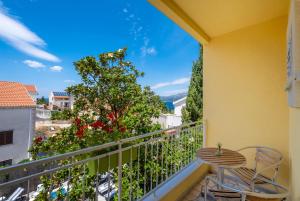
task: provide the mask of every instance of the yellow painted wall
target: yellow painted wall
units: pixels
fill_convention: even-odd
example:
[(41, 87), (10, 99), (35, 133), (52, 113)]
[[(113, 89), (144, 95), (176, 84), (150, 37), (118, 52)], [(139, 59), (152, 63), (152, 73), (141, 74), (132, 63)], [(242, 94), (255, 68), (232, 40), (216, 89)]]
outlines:
[(290, 151), (291, 165), (290, 176), (291, 180), (290, 183), (292, 195), (292, 200), (299, 201), (300, 199), (300, 148), (299, 144), (300, 140), (300, 109), (292, 108), (290, 110)]
[(280, 173), (280, 181), (286, 184), (288, 183), (289, 167), (289, 112), (287, 104), (286, 92), (284, 90), (286, 79), (286, 37), (287, 17), (280, 17), (267, 22), (245, 28), (211, 39), (210, 43), (204, 46), (204, 115), (207, 120), (207, 142), (208, 146), (215, 146), (218, 142), (222, 143), (224, 147), (235, 149), (251, 145), (263, 145), (273, 147), (279, 150), (284, 154), (285, 160)]

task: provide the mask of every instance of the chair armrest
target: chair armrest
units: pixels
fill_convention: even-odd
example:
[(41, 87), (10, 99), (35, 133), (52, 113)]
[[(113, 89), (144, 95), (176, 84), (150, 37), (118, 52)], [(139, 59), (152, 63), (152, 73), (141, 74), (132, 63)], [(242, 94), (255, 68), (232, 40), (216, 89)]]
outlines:
[[(256, 171), (255, 175), (253, 176), (252, 180), (254, 180), (262, 173), (270, 169), (274, 168), (274, 169), (278, 167), (282, 162), (282, 160), (278, 162), (273, 164), (261, 169), (261, 170)], [(273, 180), (276, 175), (274, 175), (272, 179)], [(277, 173), (277, 170), (276, 171)]]

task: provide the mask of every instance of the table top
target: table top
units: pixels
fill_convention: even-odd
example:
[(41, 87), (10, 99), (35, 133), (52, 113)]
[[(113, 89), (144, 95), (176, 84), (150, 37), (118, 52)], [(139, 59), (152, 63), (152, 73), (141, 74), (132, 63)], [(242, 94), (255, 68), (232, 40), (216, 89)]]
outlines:
[(246, 158), (240, 153), (239, 152), (227, 149), (220, 149), (222, 150), (222, 154), (219, 156), (216, 155), (217, 149), (218, 148), (202, 148), (197, 151), (197, 157), (204, 161), (206, 163), (215, 166), (220, 167), (235, 168), (244, 166), (246, 163)]

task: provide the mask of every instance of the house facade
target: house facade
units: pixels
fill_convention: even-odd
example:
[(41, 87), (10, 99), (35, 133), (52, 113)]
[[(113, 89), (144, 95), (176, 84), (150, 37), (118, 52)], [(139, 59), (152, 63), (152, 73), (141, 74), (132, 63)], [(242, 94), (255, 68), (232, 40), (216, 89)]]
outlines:
[(182, 116), (182, 111), (181, 113), (182, 108), (186, 106), (186, 98), (188, 97), (184, 97), (180, 99), (173, 102), (174, 108), (174, 114), (178, 116)]
[(163, 129), (165, 129), (178, 126), (182, 124), (182, 114), (181, 112), (182, 108), (186, 106), (186, 98), (188, 97), (184, 97), (182, 98), (177, 100), (173, 102), (174, 108), (174, 114), (162, 114), (158, 117), (160, 118), (153, 119), (154, 124), (155, 123), (159, 123)]
[(30, 157), (28, 150), (30, 147), (33, 139), (35, 127), (35, 109), (36, 105), (32, 98), (29, 94), (25, 86), (21, 83), (13, 82), (0, 81), (0, 166), (4, 166), (14, 164), (19, 162)]
[(72, 109), (73, 107), (74, 100), (73, 97), (66, 92), (50, 92), (49, 97), (49, 106), (50, 110), (54, 110), (59, 109), (61, 110), (66, 109)]

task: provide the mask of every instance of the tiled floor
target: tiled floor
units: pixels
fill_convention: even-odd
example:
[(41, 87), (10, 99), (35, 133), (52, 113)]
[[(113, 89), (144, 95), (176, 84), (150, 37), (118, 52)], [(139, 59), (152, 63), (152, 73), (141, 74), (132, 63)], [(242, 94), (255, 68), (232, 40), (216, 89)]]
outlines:
[(200, 182), (192, 188), (186, 195), (182, 200), (183, 201), (204, 201), (204, 199), (201, 195), (202, 186), (203, 182)]

